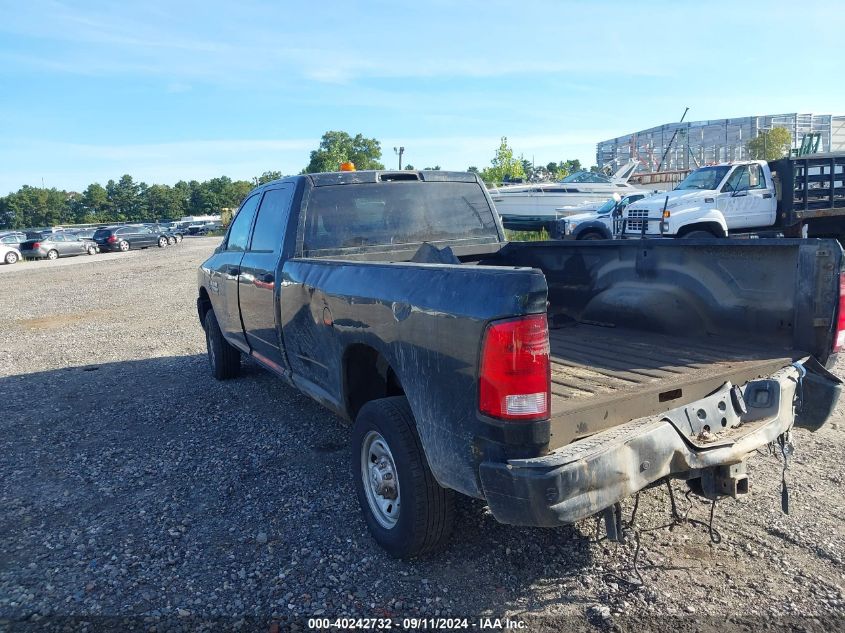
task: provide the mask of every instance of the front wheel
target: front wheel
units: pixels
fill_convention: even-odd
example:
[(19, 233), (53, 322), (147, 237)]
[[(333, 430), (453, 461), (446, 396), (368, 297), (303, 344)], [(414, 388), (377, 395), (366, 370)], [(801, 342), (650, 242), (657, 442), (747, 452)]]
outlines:
[(15, 252), (11, 251), (5, 254), (4, 260), (6, 264), (14, 264), (18, 261), (19, 257), (18, 256)]
[(599, 233), (594, 231), (590, 231), (579, 237), (578, 240), (598, 240), (605, 239), (604, 236)]
[(205, 327), (208, 359), (212, 375), (218, 380), (225, 380), (237, 377), (240, 373), (241, 363), (240, 352), (224, 339), (213, 309), (209, 309), (205, 316)]
[(97, 248), (94, 246), (89, 246), (87, 249), (87, 253), (92, 256), (97, 254)]
[(52, 260), (56, 260), (59, 256), (58, 251), (52, 249), (50, 250), (49, 250), (47, 254), (47, 258), (52, 261)]
[(710, 232), (703, 230), (694, 230), (687, 233), (682, 236), (685, 239), (714, 239), (717, 237)]
[(168, 245), (175, 245), (177, 241), (175, 237), (171, 236), (167, 238), (167, 241)]
[(183, 237), (181, 234), (177, 234), (175, 237), (176, 242), (180, 244), (183, 239)]
[(167, 238), (162, 236), (158, 240), (158, 246), (159, 248), (163, 248), (167, 246), (168, 242)]
[(368, 527), (375, 541), (391, 555), (398, 558), (411, 558), (435, 551), (447, 543), (451, 532), (454, 513), (454, 492), (439, 485), (431, 472), (417, 432), (412, 412), (406, 398), (401, 396), (374, 400), (365, 404), (358, 414), (352, 433), (351, 464), (356, 493)]

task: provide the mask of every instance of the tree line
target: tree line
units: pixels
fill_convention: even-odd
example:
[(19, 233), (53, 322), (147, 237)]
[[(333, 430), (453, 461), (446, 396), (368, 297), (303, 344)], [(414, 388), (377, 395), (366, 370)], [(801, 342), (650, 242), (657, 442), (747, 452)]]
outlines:
[[(253, 187), (283, 177), (280, 171), (267, 171), (249, 181), (232, 179), (224, 176), (200, 182), (179, 180), (174, 186), (136, 182), (129, 173), (106, 184), (92, 183), (80, 192), (24, 185), (17, 191), (0, 198), (0, 230), (75, 224), (122, 222), (152, 222), (189, 216), (218, 214), (237, 207)], [(310, 153), (310, 161), (300, 173), (336, 171), (343, 162), (352, 161), (358, 169), (384, 169), (380, 141), (358, 134), (354, 137), (344, 131), (328, 131), (322, 137), (318, 148)], [(581, 168), (578, 161), (562, 161), (537, 168), (522, 157), (516, 157), (503, 136), (489, 167), (480, 170), (472, 165), (468, 170), (479, 174), (489, 186), (522, 178), (558, 178)], [(441, 169), (437, 165), (429, 169)]]

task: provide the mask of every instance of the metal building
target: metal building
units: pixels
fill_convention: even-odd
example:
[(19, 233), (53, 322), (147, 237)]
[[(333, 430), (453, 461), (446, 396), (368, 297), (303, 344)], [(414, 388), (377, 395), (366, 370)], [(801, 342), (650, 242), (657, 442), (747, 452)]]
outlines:
[(845, 116), (821, 115), (790, 113), (692, 122), (670, 123), (597, 143), (596, 165), (621, 164), (632, 158), (640, 162), (639, 173), (644, 173), (689, 170), (701, 165), (749, 158), (746, 145), (749, 139), (756, 137), (759, 131), (780, 127), (786, 128), (792, 134), (792, 148), (798, 148), (806, 134), (817, 132), (820, 136), (819, 152), (845, 151)]

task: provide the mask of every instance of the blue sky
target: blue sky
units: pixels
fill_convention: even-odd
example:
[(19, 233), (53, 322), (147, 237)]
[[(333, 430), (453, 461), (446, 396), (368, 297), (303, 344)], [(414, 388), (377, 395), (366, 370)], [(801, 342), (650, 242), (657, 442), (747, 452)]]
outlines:
[(765, 2), (441, 2), (344, 2), (160, 1), (131, 2), (0, 0), (0, 194), (27, 184), (76, 189), (128, 173), (151, 184), (224, 175), (248, 179), (267, 170), (298, 173), (325, 130), (339, 129), (380, 139), (386, 165), (395, 165), (394, 145), (405, 145), (405, 160), (419, 168), (440, 164), (445, 170), (488, 165), (500, 136), (507, 136), (516, 153), (541, 163), (573, 157), (592, 165), (597, 141), (677, 119), (688, 105), (690, 120), (785, 112), (845, 113), (845, 82), (841, 81), (841, 61), (845, 55), (845, 12), (841, 1)]

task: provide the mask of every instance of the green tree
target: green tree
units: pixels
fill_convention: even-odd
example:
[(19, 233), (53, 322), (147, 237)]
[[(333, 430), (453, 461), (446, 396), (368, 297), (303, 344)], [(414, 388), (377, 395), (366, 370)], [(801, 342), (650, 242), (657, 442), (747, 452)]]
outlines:
[(311, 151), (309, 164), (304, 168), (303, 173), (312, 173), (338, 171), (342, 162), (352, 161), (358, 170), (373, 169), (384, 169), (384, 165), (379, 160), (382, 155), (380, 144), (378, 140), (371, 138), (366, 138), (359, 134), (354, 137), (343, 131), (328, 131), (322, 136), (318, 150)]
[(758, 132), (758, 136), (749, 140), (746, 144), (746, 148), (751, 159), (760, 160), (775, 160), (783, 157), (789, 153), (792, 142), (792, 138), (789, 130), (783, 127), (775, 127), (770, 130), (762, 130)]
[(410, 171), (416, 170), (415, 169), (415, 167), (413, 165), (409, 164), (407, 164), (404, 169)]
[(491, 166), (482, 170), (481, 176), (484, 181), (489, 184), (497, 184), (505, 181), (524, 177), (525, 173), (520, 159), (515, 158), (512, 150), (508, 145), (506, 137), (502, 137), (500, 144), (493, 159), (491, 161)]
[(470, 166), (466, 169), (470, 173), (479, 173), (479, 169), (475, 166)]
[(259, 186), (271, 181), (276, 180), (283, 178), (282, 172), (278, 171), (265, 171), (259, 176), (253, 178), (253, 182), (254, 186)]
[(124, 174), (119, 181), (109, 180), (106, 186), (106, 189), (111, 207), (113, 208), (112, 220), (125, 221), (139, 219), (141, 208), (140, 188), (129, 174)]
[(441, 170), (441, 167), (438, 165), (433, 166), (435, 167), (425, 167), (424, 170), (431, 171), (437, 171)]

